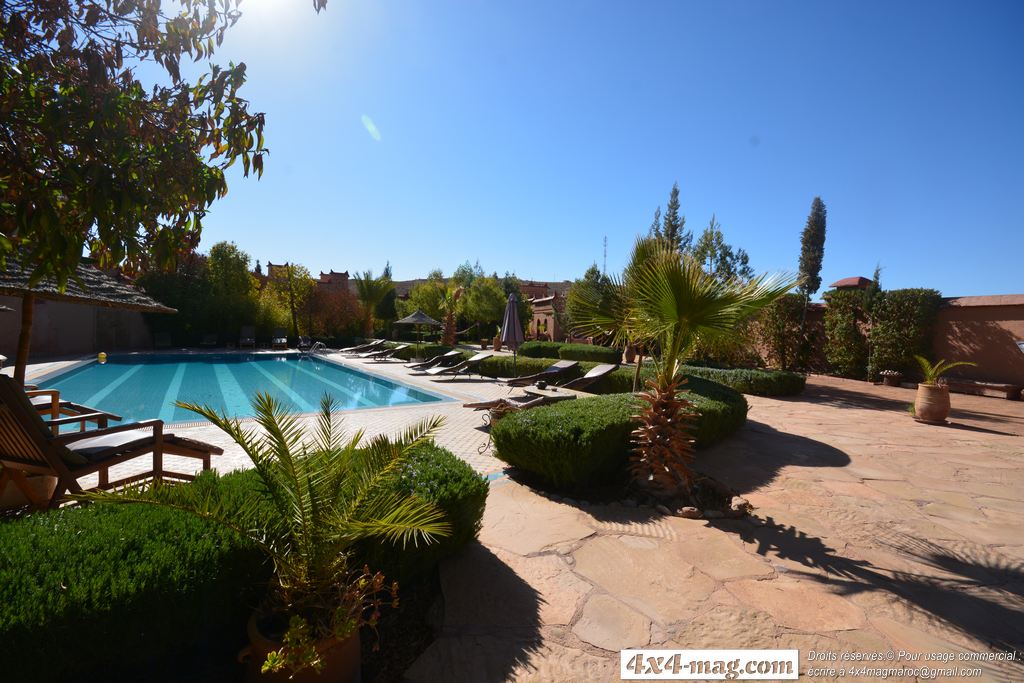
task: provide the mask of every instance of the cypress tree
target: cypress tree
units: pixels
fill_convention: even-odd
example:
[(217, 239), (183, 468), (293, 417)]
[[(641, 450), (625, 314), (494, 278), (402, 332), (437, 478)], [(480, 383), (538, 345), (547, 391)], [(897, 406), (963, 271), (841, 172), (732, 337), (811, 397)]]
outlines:
[(674, 183), (670, 195), (663, 221), (663, 225), (661, 233), (665, 240), (671, 244), (673, 248), (681, 253), (690, 251), (692, 244), (692, 233), (685, 230), (685, 216), (681, 216), (679, 212), (680, 207), (678, 183)]
[(799, 262), (799, 274), (802, 279), (798, 289), (804, 298), (806, 304), (812, 295), (820, 289), (821, 283), (820, 273), (823, 261), (825, 239), (826, 235), (826, 207), (820, 197), (815, 197), (801, 237), (801, 250)]
[(648, 232), (648, 235), (653, 238), (659, 238), (662, 236), (661, 219), (661, 210), (659, 205), (654, 214), (654, 218)]

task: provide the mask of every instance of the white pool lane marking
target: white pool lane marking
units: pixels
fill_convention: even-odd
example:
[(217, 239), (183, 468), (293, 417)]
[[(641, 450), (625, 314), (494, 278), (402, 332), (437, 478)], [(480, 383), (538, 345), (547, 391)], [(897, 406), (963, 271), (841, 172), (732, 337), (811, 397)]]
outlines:
[(251, 361), (247, 363), (257, 370), (286, 394), (299, 409), (302, 412), (313, 412), (317, 409), (309, 403), (279, 379), (259, 365), (257, 362)]
[(174, 402), (177, 400), (180, 389), (186, 368), (186, 363), (178, 363), (178, 366), (165, 393), (158, 418), (166, 423), (172, 422), (175, 408)]
[(301, 366), (297, 362), (294, 369), (298, 370), (317, 379), (320, 382), (334, 388), (350, 397), (358, 403), (367, 407), (381, 407), (366, 398), (361, 394), (353, 391), (341, 385), (327, 379)]
[(109, 395), (143, 367), (143, 364), (136, 364), (116, 379), (112, 381), (103, 388), (84, 401), (84, 405), (95, 406), (101, 401)]
[(213, 368), (217, 382), (224, 400), (225, 411), (232, 415), (239, 407), (244, 407), (250, 405), (250, 400), (230, 369), (228, 364), (220, 363), (214, 363)]

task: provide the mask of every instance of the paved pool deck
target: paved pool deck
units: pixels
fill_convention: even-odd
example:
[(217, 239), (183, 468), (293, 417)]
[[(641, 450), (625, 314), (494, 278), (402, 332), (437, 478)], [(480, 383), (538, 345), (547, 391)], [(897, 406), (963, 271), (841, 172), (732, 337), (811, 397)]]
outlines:
[[(507, 397), (508, 390), (478, 377), (442, 381), (411, 373), (400, 364), (334, 359), (456, 400), (423, 406), (346, 411), (346, 424), (372, 434), (394, 432), (425, 417), (440, 414), (447, 420), (436, 439), (493, 481), (479, 541), (442, 566), (443, 608), (437, 622), (437, 639), (406, 673), (409, 681), (618, 681), (618, 650), (629, 647), (799, 649), (804, 671), (812, 652), (895, 654), (896, 660), (874, 666), (921, 667), (927, 654), (1024, 650), (1024, 403), (955, 394), (949, 426), (916, 424), (907, 411), (915, 392), (814, 375), (802, 396), (783, 399), (748, 397), (751, 407), (746, 427), (728, 441), (700, 453), (696, 467), (736, 490), (756, 507), (746, 520), (690, 520), (619, 505), (592, 505), (543, 494), (501, 475), (502, 463), (479, 449), (488, 442), (479, 413), (461, 407), (462, 401)], [(248, 467), (247, 457), (214, 427), (172, 428), (175, 433), (216, 443), (227, 451), (214, 462), (221, 471)], [(1024, 681), (1021, 664), (998, 662), (956, 662), (955, 666), (981, 666), (981, 676), (950, 679)], [(876, 680), (878, 676), (822, 676), (813, 680)], [(111, 476), (130, 472), (130, 462)], [(916, 679), (889, 673), (890, 680)]]
[[(813, 376), (804, 395), (783, 400), (752, 397), (748, 425), (736, 436), (700, 454), (697, 466), (745, 496), (757, 508), (750, 519), (705, 521), (659, 515), (651, 509), (585, 504), (543, 495), (511, 480), (493, 483), (479, 542), (443, 566), (444, 612), (437, 639), (406, 674), (410, 681), (618, 681), (618, 650), (636, 647), (701, 649), (798, 648), (804, 672), (811, 653), (892, 653), (896, 659), (867, 666), (949, 667), (923, 658), (932, 653), (996, 652), (1024, 648), (1024, 403), (954, 394), (951, 424), (943, 428), (915, 423), (906, 410), (914, 391)], [(954, 666), (981, 666), (980, 677), (939, 676), (939, 680), (1024, 680), (1021, 664), (954, 662)], [(837, 675), (812, 680), (878, 680), (882, 675)], [(890, 680), (917, 680), (915, 675), (889, 675)]]

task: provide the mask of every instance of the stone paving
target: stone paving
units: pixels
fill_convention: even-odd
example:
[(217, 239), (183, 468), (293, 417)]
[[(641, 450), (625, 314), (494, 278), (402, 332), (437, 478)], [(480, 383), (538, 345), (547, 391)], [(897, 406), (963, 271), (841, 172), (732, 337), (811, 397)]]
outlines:
[[(918, 425), (906, 412), (914, 391), (814, 376), (803, 396), (784, 400), (750, 397), (750, 422), (736, 437), (699, 455), (698, 468), (741, 492), (757, 509), (750, 519), (704, 521), (661, 516), (649, 509), (587, 504), (546, 496), (510, 480), (493, 483), (479, 542), (443, 566), (444, 613), (438, 638), (406, 674), (410, 681), (618, 681), (618, 650), (629, 647), (702, 648), (797, 648), (805, 671), (809, 651), (907, 653), (906, 657), (1024, 648), (1024, 409), (1024, 404), (956, 394), (950, 427)], [(982, 675), (969, 680), (1024, 680), (1024, 669), (1012, 663), (981, 663)], [(834, 676), (815, 680), (874, 680), (881, 676)], [(901, 662), (909, 668), (929, 663), (923, 659)], [(914, 680), (914, 676), (889, 675), (893, 680)]]

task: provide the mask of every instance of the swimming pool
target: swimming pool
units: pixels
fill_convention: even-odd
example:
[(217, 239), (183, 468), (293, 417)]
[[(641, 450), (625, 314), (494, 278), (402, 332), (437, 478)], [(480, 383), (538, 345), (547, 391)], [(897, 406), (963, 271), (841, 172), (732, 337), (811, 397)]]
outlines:
[(158, 418), (167, 423), (192, 422), (202, 420), (198, 415), (174, 406), (176, 400), (210, 405), (235, 417), (252, 417), (251, 399), (259, 391), (270, 393), (295, 413), (318, 412), (321, 396), (326, 392), (335, 397), (341, 409), (367, 408), (425, 403), (441, 401), (442, 397), (317, 358), (267, 354), (174, 354), (170, 355), (147, 355), (111, 356), (106, 364), (91, 363), (41, 382), (40, 387), (60, 390), (62, 398), (123, 416), (124, 422)]

